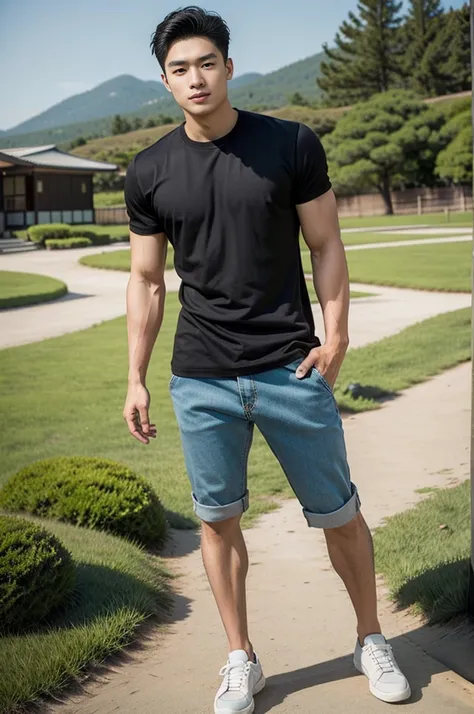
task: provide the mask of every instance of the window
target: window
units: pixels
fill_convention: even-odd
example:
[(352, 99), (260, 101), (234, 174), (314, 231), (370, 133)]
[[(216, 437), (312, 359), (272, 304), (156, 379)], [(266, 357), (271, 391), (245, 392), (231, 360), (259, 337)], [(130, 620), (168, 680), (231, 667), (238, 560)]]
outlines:
[(42, 180), (38, 180), (37, 183), (37, 193), (41, 194), (42, 192), (43, 194), (43, 182)]
[(24, 176), (9, 176), (4, 179), (4, 189), (5, 207), (6, 211), (26, 211), (26, 182)]
[(82, 182), (81, 186), (81, 190), (83, 194), (86, 194), (87, 192), (87, 184), (84, 182)]

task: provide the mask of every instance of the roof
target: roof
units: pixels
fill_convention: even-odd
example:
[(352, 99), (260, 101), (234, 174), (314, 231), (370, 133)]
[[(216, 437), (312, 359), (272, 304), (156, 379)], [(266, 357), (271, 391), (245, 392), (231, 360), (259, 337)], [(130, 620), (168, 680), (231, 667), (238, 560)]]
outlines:
[(43, 168), (81, 170), (86, 171), (116, 171), (118, 167), (114, 164), (105, 163), (87, 159), (61, 151), (54, 144), (41, 146), (0, 149), (0, 160), (3, 159), (17, 165), (41, 167)]

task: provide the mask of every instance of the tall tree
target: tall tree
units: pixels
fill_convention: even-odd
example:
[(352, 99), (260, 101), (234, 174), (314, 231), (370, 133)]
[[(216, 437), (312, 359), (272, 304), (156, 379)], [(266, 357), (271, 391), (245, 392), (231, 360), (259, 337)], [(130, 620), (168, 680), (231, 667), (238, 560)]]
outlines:
[(416, 91), (426, 96), (436, 94), (436, 82), (428, 65), (422, 61), (427, 50), (436, 38), (442, 27), (441, 17), (444, 13), (440, 0), (411, 0), (409, 13), (401, 30), (401, 36), (405, 49), (403, 60), (403, 64), (406, 74), (410, 79), (411, 87)]
[(469, 5), (465, 4), (459, 10), (451, 10), (440, 18), (440, 28), (427, 48), (422, 61), (422, 71), (431, 75), (434, 85), (434, 94), (440, 95), (469, 90), (471, 86), (470, 30), (470, 12)]
[(401, 11), (402, 3), (395, 0), (359, 0), (357, 13), (350, 12), (347, 20), (343, 22), (335, 39), (336, 49), (329, 49), (328, 44), (323, 46), (328, 60), (321, 63), (322, 77), (318, 79), (319, 86), (324, 91), (329, 102), (336, 105), (349, 104), (366, 99), (375, 94), (400, 85), (402, 72), (401, 65), (402, 48), (400, 44), (399, 28), (402, 21)]
[(449, 180), (456, 184), (461, 183), (472, 184), (473, 174), (472, 148), (473, 138), (471, 114), (471, 109), (469, 108), (455, 116), (443, 127), (442, 136), (450, 142), (443, 151), (440, 152), (437, 158), (436, 169), (436, 173), (442, 178)]
[(393, 90), (375, 96), (355, 106), (339, 120), (334, 131), (325, 140), (331, 178), (336, 191), (353, 193), (376, 188), (384, 199), (387, 214), (393, 213), (391, 194), (392, 186), (397, 185), (432, 182), (439, 143), (439, 131), (444, 119), (440, 112), (430, 108), (412, 93), (399, 90)]

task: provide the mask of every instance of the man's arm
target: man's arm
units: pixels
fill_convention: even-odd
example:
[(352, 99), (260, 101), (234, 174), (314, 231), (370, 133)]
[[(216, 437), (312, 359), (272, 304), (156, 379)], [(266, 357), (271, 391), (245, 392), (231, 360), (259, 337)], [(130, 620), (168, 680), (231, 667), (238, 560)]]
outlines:
[(333, 387), (349, 344), (348, 323), (349, 301), (349, 278), (344, 248), (340, 234), (335, 195), (330, 189), (318, 198), (297, 206), (300, 221), (304, 239), (310, 249), (314, 285), (323, 313), (326, 338), (324, 346), (311, 351), (300, 367), (297, 376), (303, 377), (311, 366), (316, 366)]
[(131, 257), (131, 271), (126, 294), (129, 365), (128, 382), (128, 393), (123, 415), (133, 436), (143, 443), (148, 443), (148, 437), (156, 435), (155, 425), (150, 425), (148, 413), (150, 399), (146, 384), (146, 375), (153, 348), (163, 320), (166, 291), (164, 276), (167, 252), (167, 240), (164, 233), (144, 236), (135, 234), (130, 231)]

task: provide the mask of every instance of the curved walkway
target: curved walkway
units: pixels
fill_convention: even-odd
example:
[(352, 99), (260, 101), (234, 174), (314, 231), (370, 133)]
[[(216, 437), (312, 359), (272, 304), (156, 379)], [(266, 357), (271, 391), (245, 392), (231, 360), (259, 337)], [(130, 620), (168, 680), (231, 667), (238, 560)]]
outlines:
[[(95, 324), (124, 315), (126, 310), (125, 293), (128, 277), (128, 273), (85, 267), (78, 262), (81, 256), (123, 249), (127, 244), (111, 246), (54, 252), (48, 251), (36, 251), (20, 254), (4, 255), (0, 257), (0, 270), (38, 273), (61, 279), (68, 285), (69, 294), (57, 301), (29, 307), (17, 308), (0, 312), (0, 349), (34, 342), (87, 328)], [(352, 301), (351, 316), (352, 333), (357, 336), (352, 342), (353, 347), (395, 333), (413, 323), (441, 313), (470, 305), (470, 295), (425, 292), (372, 286), (363, 286), (364, 291), (374, 294), (372, 298), (360, 299)], [(460, 235), (456, 237), (347, 246), (345, 250), (359, 250), (433, 243), (460, 242), (470, 241), (469, 235)], [(166, 284), (169, 291), (179, 290), (180, 280), (175, 271), (166, 271)], [(320, 335), (322, 330), (319, 309), (314, 309)], [(361, 289), (355, 283), (353, 289)]]

